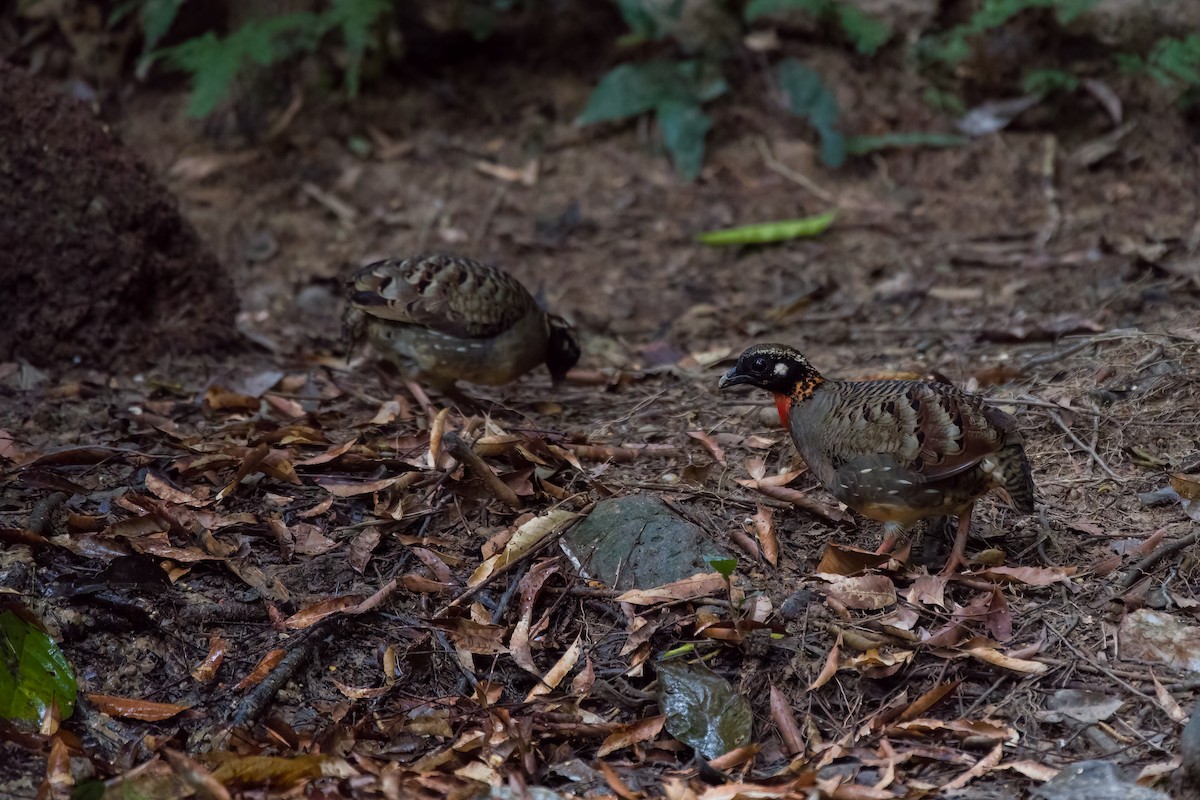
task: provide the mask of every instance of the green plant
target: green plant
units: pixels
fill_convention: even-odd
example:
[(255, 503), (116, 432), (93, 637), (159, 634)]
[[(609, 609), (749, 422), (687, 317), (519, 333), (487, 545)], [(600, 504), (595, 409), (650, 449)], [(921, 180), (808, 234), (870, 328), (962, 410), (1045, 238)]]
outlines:
[(1156, 41), (1145, 57), (1127, 54), (1118, 55), (1118, 64), (1127, 72), (1147, 74), (1162, 85), (1190, 89), (1200, 88), (1200, 34), (1194, 34), (1185, 38), (1165, 37)]
[(920, 55), (929, 61), (949, 66), (960, 64), (970, 56), (972, 51), (972, 39), (1002, 26), (1022, 12), (1033, 9), (1052, 10), (1059, 25), (1067, 24), (1096, 4), (1100, 0), (985, 0), (966, 23), (955, 27), (938, 36), (927, 37), (921, 40), (918, 50)]
[(833, 168), (840, 167), (846, 158), (845, 141), (839, 127), (839, 113), (835, 96), (823, 83), (817, 72), (793, 59), (785, 59), (776, 66), (776, 78), (783, 93), (787, 109), (793, 114), (806, 120), (817, 131), (820, 141), (819, 158), (827, 166)]
[(846, 2), (835, 0), (750, 0), (744, 11), (744, 18), (748, 23), (763, 16), (797, 10), (806, 12), (822, 20), (836, 22), (844, 34), (860, 54), (869, 56), (875, 54), (879, 48), (891, 38), (892, 32), (889, 27)]
[(1078, 78), (1070, 72), (1056, 69), (1040, 69), (1027, 72), (1022, 80), (1022, 90), (1027, 93), (1036, 94), (1048, 94), (1059, 91), (1071, 92), (1078, 88), (1079, 82)]
[(577, 124), (584, 125), (625, 119), (654, 111), (666, 147), (679, 174), (689, 180), (694, 179), (699, 172), (703, 159), (705, 137), (711, 125), (711, 120), (701, 106), (726, 92), (728, 85), (715, 65), (701, 60), (680, 61), (654, 60), (637, 64), (622, 64), (605, 75), (592, 93), (584, 110), (577, 120)]
[(193, 88), (187, 114), (201, 118), (211, 113), (226, 95), (235, 78), (249, 64), (268, 66), (299, 52), (312, 52), (329, 33), (336, 31), (340, 36), (346, 51), (344, 86), (348, 96), (355, 97), (359, 90), (361, 67), (373, 28), (390, 10), (389, 0), (331, 0), (323, 11), (282, 14), (248, 22), (221, 38), (211, 31), (168, 48), (156, 49), (187, 0), (128, 0), (116, 7), (109, 20), (112, 25), (137, 10), (145, 41), (143, 57), (149, 61), (160, 60), (191, 74)]

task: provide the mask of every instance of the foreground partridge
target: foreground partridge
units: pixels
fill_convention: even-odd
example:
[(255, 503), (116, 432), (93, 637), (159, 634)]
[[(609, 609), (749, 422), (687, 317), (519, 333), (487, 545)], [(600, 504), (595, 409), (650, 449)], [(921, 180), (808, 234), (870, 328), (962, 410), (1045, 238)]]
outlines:
[(396, 362), (409, 380), (420, 380), (447, 394), (453, 394), (456, 380), (488, 385), (505, 384), (545, 362), (554, 381), (558, 383), (578, 360), (581, 352), (565, 320), (543, 311), (530, 293), (514, 278), (498, 269), (467, 259), (442, 254), (406, 259), (383, 260), (364, 267), (353, 276), (344, 322), (346, 337), (355, 340), (365, 337), (384, 355)]
[(956, 541), (943, 573), (949, 574), (965, 564), (965, 547), (975, 500), (994, 488), (1006, 494), (1016, 511), (1027, 514), (1034, 512), (1034, 488), (1029, 464), (1013, 418), (948, 383), (911, 380), (842, 381), (823, 378), (798, 351), (785, 345), (765, 344), (749, 347), (718, 383), (721, 388), (747, 383), (773, 392), (781, 422), (788, 429), (801, 456), (822, 485), (849, 508), (885, 524), (885, 539), (878, 552), (889, 553), (908, 528), (923, 518), (952, 514), (959, 517)]

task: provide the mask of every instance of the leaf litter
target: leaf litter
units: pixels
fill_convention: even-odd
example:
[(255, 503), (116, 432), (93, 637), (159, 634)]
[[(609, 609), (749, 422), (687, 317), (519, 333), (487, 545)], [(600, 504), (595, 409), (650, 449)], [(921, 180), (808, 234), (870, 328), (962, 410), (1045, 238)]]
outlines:
[[(846, 196), (918, 193), (900, 221), (886, 208), (864, 226), (851, 208), (818, 240), (736, 253), (697, 246), (681, 271), (671, 259), (689, 232), (734, 224), (727, 197), (703, 194), (703, 213), (626, 175), (618, 198), (599, 180), (588, 212), (606, 225), (604, 203), (626, 209), (612, 264), (665, 263), (663, 282), (703, 272), (702, 303), (681, 308), (668, 336), (635, 325), (660, 318), (669, 286), (645, 274), (609, 297), (617, 310), (583, 329), (662, 344), (646, 351), (618, 342), (554, 394), (540, 377), (486, 397), (489, 414), (429, 414), (392, 379), (323, 351), (320, 338), (276, 318), (270, 342), (304, 341), (306, 366), (267, 360), (233, 376), (180, 367), (141, 379), (78, 372), (24, 382), (21, 364), (0, 365), (8, 407), (0, 409), (5, 567), (35, 613), (80, 671), (81, 703), (60, 737), (28, 731), (6, 737), (60, 785), (80, 754), (110, 787), (150, 796), (188, 791), (399, 797), (471, 796), (539, 783), (567, 795), (917, 797), (960, 788), (1046, 787), (1087, 758), (1125, 759), (1146, 783), (1178, 780), (1172, 757), (1196, 691), (1187, 647), (1150, 649), (1195, 627), (1194, 501), (1197, 328), (1183, 301), (1188, 233), (1162, 210), (1154, 226), (1144, 223), (1134, 158), (1118, 172), (1072, 173), (1062, 164), (1063, 196), (1103, 198), (1103, 236), (1068, 230), (1045, 252), (1023, 230), (1040, 224), (1041, 199), (1011, 179), (1040, 157), (1040, 138), (1005, 132), (1005, 148), (957, 147), (908, 163), (887, 192), (849, 175)], [(928, 530), (906, 564), (874, 554), (879, 528), (836, 506), (801, 466), (768, 405), (719, 399), (712, 388), (719, 365), (747, 341), (766, 337), (816, 343), (822, 368), (936, 371), (977, 389), (1020, 418), (1046, 516), (1015, 521), (999, 502), (980, 502), (969, 549), (981, 559), (952, 581), (936, 577), (938, 533)], [(730, 581), (707, 569), (631, 596), (578, 577), (555, 538), (594, 503), (639, 492), (666, 498), (712, 539), (739, 554)], [(702, 664), (750, 706), (749, 739), (740, 727), (701, 770), (662, 712), (659, 655), (670, 651), (697, 672)], [(520, 179), (496, 213), (497, 247), (539, 261), (610, 246), (597, 240), (532, 255)], [(746, 219), (808, 215), (782, 172), (737, 170), (758, 205)], [(319, 232), (396, 216), (392, 196), (373, 208), (366, 190), (349, 214), (276, 206)], [(560, 175), (579, 175), (578, 152), (569, 146), (538, 162), (513, 151), (489, 164), (539, 164), (537, 191), (561, 200)], [(780, 306), (779, 273), (795, 268), (823, 281), (766, 325), (762, 311)], [(976, 172), (982, 158), (1005, 178), (970, 194), (943, 192), (945, 174)], [(948, 263), (901, 286), (881, 265)], [(128, 558), (147, 560), (166, 580), (114, 577)], [(1085, 719), (1048, 716), (1058, 692), (1065, 695)], [(1078, 293), (1061, 291), (1067, 269), (1096, 278)], [(401, 220), (397, 242), (416, 246), (420, 227)], [(1170, 179), (1139, 173), (1156, 195), (1170, 196)], [(102, 725), (105, 741), (75, 741), (71, 731)], [(490, 196), (497, 175), (459, 177)], [(1175, 494), (1156, 506), (1136, 498), (1166, 485)], [(337, 199), (321, 187), (280, 196)], [(451, 433), (468, 447), (458, 459), (445, 444)], [(402, 151), (438, 152), (423, 138)], [(595, 287), (594, 255), (581, 285)]]

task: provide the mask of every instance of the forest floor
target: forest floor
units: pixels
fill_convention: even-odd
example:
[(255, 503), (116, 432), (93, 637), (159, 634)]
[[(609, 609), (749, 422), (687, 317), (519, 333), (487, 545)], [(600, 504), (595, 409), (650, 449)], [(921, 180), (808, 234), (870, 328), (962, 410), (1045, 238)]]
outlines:
[[(913, 798), (958, 788), (965, 798), (1011, 798), (1083, 759), (1106, 759), (1164, 790), (1180, 793), (1179, 732), (1195, 702), (1200, 568), (1195, 545), (1167, 550), (1197, 529), (1184, 504), (1163, 490), (1174, 475), (1200, 472), (1200, 154), (1195, 131), (1173, 107), (1129, 104), (1130, 131), (1099, 161), (1082, 152), (1115, 125), (1087, 94), (1036, 109), (1020, 124), (960, 147), (884, 152), (832, 172), (817, 166), (804, 126), (775, 107), (764, 73), (747, 65), (715, 115), (705, 167), (695, 184), (680, 182), (643, 125), (580, 129), (571, 124), (612, 54), (593, 45), (496, 60), (496, 42), (473, 56), (377, 84), (349, 108), (309, 101), (268, 140), (252, 145), (212, 137), (182, 116), (183, 92), (145, 89), (127, 99), (112, 124), (154, 169), (238, 284), (246, 352), (228, 360), (182, 359), (135, 373), (78, 368), (51, 375), (0, 365), (12, 393), (2, 406), (0, 529), (38, 529), (52, 544), (7, 548), (5, 571), (24, 566), (37, 591), (25, 599), (61, 640), (82, 689), (74, 730), (97, 777), (174, 781), (162, 750), (188, 751), (232, 787), (247, 755), (287, 756), (274, 785), (312, 796), (465, 797), (489, 783), (536, 784), (574, 795), (680, 796), (739, 780), (763, 785), (764, 798), (818, 784), (828, 798)], [(716, 379), (743, 347), (762, 340), (792, 343), (829, 375), (931, 370), (993, 399), (1019, 419), (1038, 487), (1039, 515), (1022, 519), (993, 499), (979, 503), (968, 553), (986, 555), (965, 580), (937, 579), (942, 535), (907, 565), (866, 563), (882, 532), (861, 517), (837, 522), (737, 482), (800, 466), (767, 396), (717, 392)], [(347, 363), (338, 338), (343, 279), (370, 259), (447, 250), (499, 264), (577, 326), (585, 351), (574, 379), (555, 389), (541, 370), (503, 389), (471, 389), (487, 413), (431, 418), (390, 371), (364, 351)], [(734, 625), (726, 590), (637, 605), (580, 579), (553, 543), (473, 589), (470, 576), (528, 520), (638, 491), (663, 497), (739, 558), (732, 595), (750, 597)], [(687, 642), (751, 704), (754, 746), (710, 768), (664, 731), (653, 695), (658, 656)], [(837, 88), (847, 131), (950, 130), (950, 122), (922, 105), (917, 78), (807, 46), (801, 54)], [(755, 248), (706, 248), (694, 235), (715, 228), (816, 214), (838, 209), (833, 228), (813, 239)], [(480, 452), (520, 500), (506, 506), (436, 446), (443, 429), (483, 438)], [(42, 756), (11, 742), (0, 746), (0, 794), (32, 798), (43, 776)], [(239, 683), (273, 652), (290, 680), (266, 693)], [(92, 694), (159, 702), (166, 718), (138, 722)], [(789, 485), (831, 508), (832, 500), (802, 471)], [(1172, 624), (1182, 645), (1164, 654), (1146, 643)], [(551, 692), (529, 694), (554, 664), (563, 667)], [(1200, 488), (1177, 477), (1182, 495)]]

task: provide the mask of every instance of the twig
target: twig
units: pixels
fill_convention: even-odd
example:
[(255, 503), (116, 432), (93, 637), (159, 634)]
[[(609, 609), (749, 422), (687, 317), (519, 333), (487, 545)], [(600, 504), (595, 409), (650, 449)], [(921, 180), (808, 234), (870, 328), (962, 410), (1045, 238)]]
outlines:
[(1061, 350), (1054, 348), (1049, 352), (1034, 356), (1024, 361), (1023, 366), (1026, 369), (1057, 362), (1069, 356), (1086, 349), (1096, 343), (1094, 337), (1089, 336), (1067, 348)]
[(1152, 567), (1169, 556), (1184, 548), (1196, 543), (1200, 538), (1200, 530), (1196, 531), (1164, 545), (1134, 564), (1130, 571), (1120, 583), (1120, 594), (1127, 590), (1141, 579), (1144, 574)]
[(482, 482), (489, 492), (501, 502), (510, 508), (515, 509), (521, 508), (521, 502), (514, 491), (499, 478), (477, 453), (455, 432), (451, 431), (442, 436), (442, 445), (445, 451), (461, 463)]
[(792, 169), (775, 158), (766, 141), (761, 137), (756, 137), (755, 143), (765, 165), (770, 169), (799, 185), (818, 198), (832, 205), (840, 205), (838, 199), (832, 194), (818, 185), (808, 177)]
[(298, 641), (267, 676), (243, 699), (233, 716), (231, 724), (235, 727), (246, 727), (258, 718), (275, 695), (309, 660), (319, 638), (332, 628), (333, 618), (319, 623), (309, 630), (308, 634)]
[(1036, 235), (1035, 243), (1039, 251), (1043, 251), (1057, 233), (1061, 224), (1062, 214), (1059, 207), (1057, 190), (1055, 184), (1055, 165), (1057, 150), (1057, 138), (1052, 134), (1045, 138), (1041, 167), (1042, 189), (1047, 205), (1047, 220)]
[(1047, 411), (1048, 415), (1068, 436), (1082, 451), (1086, 452), (1101, 469), (1114, 481), (1123, 482), (1096, 451), (1095, 449), (1089, 446), (1078, 437), (1055, 411)]
[(31, 532), (40, 536), (45, 535), (49, 527), (53, 513), (68, 499), (64, 492), (54, 492), (38, 502), (31, 510), (26, 528)]

